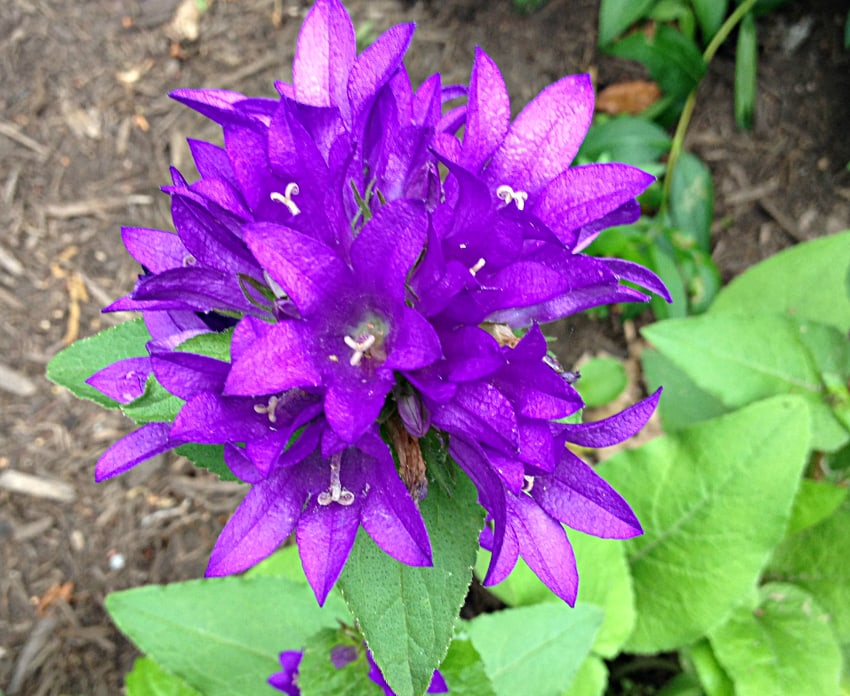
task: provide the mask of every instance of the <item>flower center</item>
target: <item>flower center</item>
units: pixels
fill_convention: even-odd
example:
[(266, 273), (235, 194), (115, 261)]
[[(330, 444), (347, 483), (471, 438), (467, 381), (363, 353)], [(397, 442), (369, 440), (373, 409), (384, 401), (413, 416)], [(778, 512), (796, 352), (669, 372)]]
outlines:
[(297, 183), (293, 182), (287, 183), (287, 185), (283, 194), (275, 191), (270, 194), (270, 199), (273, 201), (279, 202), (285, 205), (293, 216), (297, 216), (301, 212), (300, 209), (292, 199), (292, 197), (300, 193), (300, 189)]
[(260, 414), (267, 414), (270, 423), (275, 423), (277, 419), (276, 414), (277, 405), (282, 400), (277, 395), (271, 395), (266, 405), (262, 404), (255, 404), (253, 407), (254, 412)]
[(496, 195), (508, 205), (513, 201), (516, 205), (517, 209), (521, 211), (524, 210), (525, 204), (528, 198), (527, 192), (520, 190), (516, 191), (510, 186), (506, 184), (502, 184), (496, 190)]
[(483, 257), (478, 259), (478, 260), (472, 267), (468, 268), (470, 273), (474, 278), (478, 272), (486, 265), (486, 261)]
[(357, 340), (349, 336), (344, 336), (344, 341), (348, 347), (354, 351), (349, 361), (351, 366), (357, 366), (363, 357), (376, 342), (376, 336), (372, 334), (360, 335)]
[(354, 501), (354, 494), (346, 488), (342, 487), (340, 479), (341, 453), (331, 456), (330, 467), (330, 483), (328, 489), (320, 493), (317, 498), (318, 505), (327, 506), (334, 502), (344, 506), (350, 506)]
[(353, 351), (348, 362), (353, 367), (359, 365), (364, 357), (368, 359), (382, 359), (386, 357), (385, 352), (382, 348), (384, 340), (388, 332), (388, 327), (384, 321), (373, 316), (361, 322), (350, 334), (342, 336), (346, 346)]

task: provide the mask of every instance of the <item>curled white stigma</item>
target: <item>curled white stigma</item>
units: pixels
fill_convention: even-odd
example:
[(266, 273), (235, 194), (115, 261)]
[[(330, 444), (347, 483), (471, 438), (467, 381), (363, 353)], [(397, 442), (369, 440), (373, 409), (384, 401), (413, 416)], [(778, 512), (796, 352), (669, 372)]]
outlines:
[(350, 491), (342, 486), (340, 480), (340, 466), (341, 454), (336, 454), (331, 457), (330, 466), (330, 484), (327, 490), (320, 493), (317, 498), (318, 505), (327, 506), (334, 502), (338, 503), (343, 506), (350, 506), (354, 501), (354, 494)]
[(514, 201), (518, 210), (524, 210), (526, 200), (528, 199), (528, 194), (524, 191), (516, 191), (510, 186), (506, 184), (502, 184), (496, 190), (496, 195), (505, 202), (506, 206), (507, 205)]
[(267, 414), (270, 422), (275, 423), (277, 419), (276, 416), (276, 409), (280, 399), (278, 396), (274, 395), (270, 397), (267, 405), (261, 404), (255, 404), (253, 408), (254, 411), (259, 414)]
[(356, 366), (360, 363), (365, 353), (376, 343), (376, 338), (373, 334), (368, 334), (359, 341), (357, 341), (349, 336), (345, 336), (344, 339), (345, 344), (354, 351), (349, 361), (351, 366)]
[(532, 491), (534, 484), (535, 480), (533, 476), (528, 475), (524, 475), (524, 481), (522, 487), (522, 491), (528, 493)]
[(478, 259), (478, 260), (472, 267), (468, 268), (470, 273), (474, 278), (478, 272), (487, 264), (483, 257)]
[(270, 199), (281, 203), (285, 205), (293, 216), (297, 216), (301, 212), (296, 203), (292, 200), (292, 196), (298, 195), (300, 191), (298, 184), (294, 182), (289, 182), (286, 187), (284, 194), (277, 192), (272, 192), (270, 195)]

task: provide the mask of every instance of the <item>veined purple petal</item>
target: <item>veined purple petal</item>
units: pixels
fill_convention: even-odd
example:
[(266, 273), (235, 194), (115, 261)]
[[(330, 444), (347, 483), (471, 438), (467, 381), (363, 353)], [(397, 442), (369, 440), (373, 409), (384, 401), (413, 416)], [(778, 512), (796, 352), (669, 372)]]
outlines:
[(640, 218), (641, 212), (640, 205), (637, 200), (630, 200), (612, 212), (586, 225), (577, 231), (575, 244), (572, 248), (573, 253), (577, 253), (588, 247), (601, 231), (611, 227), (635, 223)]
[(443, 332), (441, 336), (441, 344), (448, 363), (448, 376), (452, 381), (461, 382), (479, 379), (496, 371), (505, 364), (505, 358), (496, 340), (488, 333), (477, 326), (465, 326), (448, 332)]
[(642, 533), (641, 525), (625, 500), (587, 464), (568, 450), (564, 450), (560, 460), (552, 474), (536, 476), (530, 494), (547, 514), (576, 530), (601, 538), (627, 539)]
[(289, 469), (282, 469), (275, 472), (267, 479), (253, 486), (223, 529), (213, 549), (205, 575), (209, 577), (223, 576), (241, 572), (263, 560), (277, 549), (294, 529), (300, 516), (306, 496), (306, 491)]
[(251, 346), (250, 350), (235, 359), (225, 385), (225, 394), (251, 396), (272, 394), (296, 387), (321, 385), (321, 374), (315, 363), (314, 355), (313, 336), (302, 322), (283, 321), (273, 325)]
[(543, 264), (532, 261), (518, 261), (485, 278), (485, 283), (487, 288), (494, 288), (496, 292), (488, 294), (486, 301), (492, 312), (509, 308), (520, 308), (539, 304), (558, 296), (570, 287), (570, 279)]
[(154, 354), (151, 358), (151, 365), (157, 380), (166, 390), (184, 400), (188, 400), (197, 394), (205, 391), (218, 392), (222, 390), (230, 367), (228, 363), (205, 356), (184, 352), (164, 352)]
[(331, 248), (316, 240), (288, 227), (267, 223), (255, 223), (244, 228), (248, 245), (261, 264), (293, 301), (303, 315), (309, 315), (325, 307), (334, 305), (339, 286), (347, 281), (351, 272)]
[(124, 227), (121, 231), (122, 239), (127, 250), (134, 259), (141, 265), (147, 268), (153, 273), (160, 273), (169, 269), (182, 267), (189, 253), (177, 234), (153, 229), (130, 227)]
[(161, 339), (186, 332), (204, 333), (210, 330), (202, 319), (193, 311), (165, 311), (163, 312), (149, 312), (142, 315), (147, 329), (153, 339)]
[(334, 374), (326, 392), (324, 404), (327, 422), (339, 436), (348, 443), (355, 443), (378, 417), (386, 397), (394, 383), (390, 370), (380, 371), (373, 377), (366, 377), (369, 386), (364, 387), (359, 366), (342, 365), (340, 371)]
[(494, 61), (480, 48), (476, 47), (474, 61), (470, 79), (461, 164), (471, 171), (478, 171), (490, 157), (502, 141), (509, 129), (511, 112), (509, 96), (502, 75)]
[(398, 561), (413, 566), (427, 566), (432, 564), (430, 541), (421, 515), (404, 484), (399, 477), (391, 456), (384, 444), (380, 443), (383, 455), (364, 464), (365, 480), (370, 486), (361, 516), (362, 525), (379, 547)]
[(144, 425), (119, 440), (109, 447), (99, 459), (95, 468), (95, 481), (100, 482), (125, 472), (142, 462), (182, 444), (181, 440), (169, 437), (172, 423), (152, 422)]
[[(329, 593), (339, 576), (352, 548), (359, 525), (360, 511), (363, 503), (361, 491), (356, 489), (354, 501), (351, 505), (345, 506), (333, 502), (325, 506), (319, 505), (314, 498), (310, 502), (299, 520), (296, 532), (296, 537), (303, 569), (319, 604), (323, 605)], [(343, 461), (340, 476), (344, 487), (353, 486)]]
[(648, 269), (638, 264), (623, 259), (607, 258), (601, 258), (608, 268), (621, 279), (626, 280), (657, 294), (664, 298), (668, 303), (672, 302), (672, 298), (663, 282), (658, 276)]
[(563, 437), (568, 441), (586, 447), (598, 448), (610, 446), (624, 441), (636, 434), (646, 423), (654, 412), (663, 388), (659, 388), (656, 392), (623, 411), (608, 418), (596, 422), (564, 425)]
[(530, 211), (545, 222), (568, 248), (572, 248), (577, 240), (577, 232), (583, 227), (618, 209), (641, 193), (654, 181), (654, 177), (639, 169), (627, 165), (608, 163), (604, 164), (593, 164), (567, 169), (545, 186), (535, 197)]
[(240, 312), (251, 311), (253, 307), (242, 294), (235, 277), (212, 269), (199, 267), (189, 267), (169, 270), (158, 274), (142, 278), (133, 294), (134, 299), (141, 301), (156, 301), (164, 303), (172, 302), (182, 304), (175, 309), (188, 308), (200, 311), (229, 310)]
[(545, 89), (526, 106), (514, 121), (508, 133), (485, 170), (488, 179), (498, 185), (507, 185), (530, 194), (529, 202), (533, 204), (533, 194), (567, 168), (575, 156), (591, 123), (594, 107), (593, 87), (589, 75), (572, 75), (563, 78)]
[(276, 104), (275, 100), (259, 98), (248, 98), (240, 93), (226, 90), (214, 89), (178, 89), (171, 92), (169, 96), (219, 124), (247, 122), (264, 116), (267, 108), (269, 117)]
[(356, 117), (399, 67), (415, 30), (414, 24), (399, 24), (388, 29), (357, 58), (350, 72), (347, 92), (351, 107), (352, 117)]
[(508, 495), (509, 523), (514, 528), (522, 557), (531, 569), (554, 594), (571, 606), (575, 605), (578, 588), (578, 574), (573, 551), (563, 527), (551, 517), (528, 495), (522, 494), (518, 496)]
[(355, 61), (356, 49), (355, 31), (348, 13), (339, 0), (318, 0), (307, 15), (299, 33), (293, 67), (293, 87), (298, 101), (315, 106), (337, 106), (348, 121), (349, 116), (346, 90), (350, 71)]
[(460, 384), (451, 403), (436, 405), (432, 411), (434, 424), (452, 433), (466, 435), (495, 448), (506, 449), (516, 451), (519, 444), (518, 429), (515, 413), (510, 403), (493, 385), (481, 381)]
[(385, 363), (385, 368), (397, 370), (413, 370), (423, 368), (437, 361), (441, 356), (441, 350), (440, 341), (432, 325), (417, 312), (409, 307), (402, 306), (397, 321), (397, 326), (393, 337), (389, 355)]
[(151, 371), (150, 357), (135, 357), (118, 361), (100, 370), (87, 379), (86, 383), (117, 402), (125, 404), (129, 403), (143, 395), (147, 379)]
[(186, 139), (197, 169), (203, 179), (219, 179), (236, 186), (237, 184), (227, 153), (224, 149), (212, 143), (191, 138)]
[(226, 397), (210, 392), (202, 392), (193, 397), (183, 406), (174, 423), (172, 435), (187, 441), (205, 444), (223, 444), (229, 442), (241, 442), (264, 436), (268, 428), (268, 423), (264, 416), (254, 411), (255, 400), (244, 398)]
[(262, 481), (264, 476), (246, 455), (244, 450), (232, 444), (229, 443), (224, 446), (223, 454), (225, 462), (233, 475), (238, 479), (246, 483), (254, 484)]

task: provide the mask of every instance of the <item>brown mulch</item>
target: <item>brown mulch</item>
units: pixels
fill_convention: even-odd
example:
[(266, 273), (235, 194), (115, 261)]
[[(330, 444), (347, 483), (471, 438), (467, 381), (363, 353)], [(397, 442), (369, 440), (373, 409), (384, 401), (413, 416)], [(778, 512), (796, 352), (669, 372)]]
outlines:
[[(119, 416), (78, 401), (43, 379), (46, 362), (67, 343), (127, 317), (99, 314), (100, 307), (131, 289), (137, 270), (120, 245), (119, 226), (169, 227), (169, 204), (158, 188), (169, 180), (168, 166), (188, 167), (187, 137), (216, 139), (215, 127), (166, 97), (172, 88), (211, 86), (272, 96), (274, 79), (288, 79), (296, 32), (309, 3), (292, 0), (217, 0), (197, 21), (197, 38), (191, 38), (192, 25), (173, 25), (178, 0), (3, 0), (0, 4), (0, 490), (0, 690), (7, 694), (117, 694), (136, 652), (109, 622), (102, 605), (107, 592), (143, 584), (200, 577), (215, 537), (244, 490), (214, 481), (174, 455), (159, 457), (115, 481), (95, 486), (91, 476), (97, 456), (130, 426)], [(841, 46), (846, 1), (816, 0), (793, 5), (760, 22), (759, 92), (756, 130), (745, 134), (734, 129), (732, 106), (734, 45), (720, 52), (703, 86), (688, 143), (712, 167), (717, 190), (714, 254), (725, 280), (789, 244), (850, 227), (850, 145), (846, 125), (850, 120), (850, 55)], [(500, 63), (517, 109), (545, 85), (570, 72), (591, 71), (601, 85), (643, 77), (638, 68), (598, 55), (595, 46), (596, 1), (554, 0), (528, 19), (512, 14), (508, 0), (457, 0), (410, 3), (391, 0), (352, 0), (347, 3), (357, 26), (373, 34), (400, 20), (420, 23), (408, 63), (415, 80), (439, 69), (451, 81), (466, 80), (474, 45), (480, 44)], [(564, 363), (600, 348), (626, 355), (618, 325), (579, 319), (565, 324)]]

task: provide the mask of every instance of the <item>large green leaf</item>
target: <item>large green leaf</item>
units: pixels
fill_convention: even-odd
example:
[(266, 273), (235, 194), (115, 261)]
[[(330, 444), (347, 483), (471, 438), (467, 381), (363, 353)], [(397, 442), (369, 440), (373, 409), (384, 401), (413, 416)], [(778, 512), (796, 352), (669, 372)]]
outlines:
[(195, 465), (208, 470), (218, 476), (220, 480), (234, 481), (239, 480), (232, 474), (223, 457), (224, 445), (209, 445), (193, 443), (180, 446), (176, 450), (177, 454), (185, 457), (194, 463)]
[(754, 404), (733, 413), (649, 442), (639, 449), (618, 453), (599, 469), (633, 507), (645, 530), (644, 536), (625, 542), (632, 572), (637, 610), (637, 625), (625, 648), (639, 653), (674, 649), (693, 641), (720, 622), (755, 583), (774, 546), (782, 539), (808, 451), (809, 417), (805, 401), (797, 397), (779, 397)]
[(349, 615), (340, 598), (334, 594), (330, 595), (324, 607), (319, 608), (309, 587), (282, 578), (266, 577), (253, 578), (229, 577), (194, 581), (163, 586), (151, 585), (112, 594), (107, 597), (106, 606), (116, 625), (142, 650), (164, 668), (207, 696), (277, 693), (265, 683), (268, 676), (279, 670), (278, 653), (288, 649), (301, 649), (307, 638), (323, 628), (334, 628)]
[(634, 166), (645, 167), (656, 162), (671, 149), (671, 138), (663, 128), (645, 119), (631, 116), (620, 116), (602, 121), (594, 121), (589, 130), (577, 157), (586, 162), (609, 161), (623, 162)]
[(734, 280), (717, 295), (709, 313), (750, 312), (769, 312), (786, 313), (798, 319), (815, 321), (832, 326), (845, 334), (850, 328), (850, 230), (841, 233), (808, 241), (785, 250), (752, 267)]
[(106, 408), (118, 408), (118, 403), (86, 384), (85, 380), (98, 371), (113, 363), (126, 358), (148, 356), (145, 345), (151, 338), (142, 319), (136, 319), (102, 331), (94, 336), (80, 340), (72, 344), (56, 355), (49, 363), (47, 369), (47, 378), (68, 389), (77, 397), (93, 401)]
[(191, 688), (183, 681), (164, 670), (153, 660), (147, 657), (140, 657), (135, 660), (133, 668), (126, 676), (125, 684), (127, 696), (202, 696), (199, 692)]
[(602, 611), (593, 605), (578, 605), (573, 609), (563, 603), (547, 603), (481, 615), (468, 623), (466, 629), (483, 660), (497, 696), (513, 696), (524, 693), (540, 696), (560, 696), (569, 687), (584, 659), (589, 653), (596, 633), (602, 621)]
[(849, 490), (845, 487), (836, 485), (827, 481), (819, 481), (808, 479), (803, 479), (800, 489), (795, 499), (786, 535), (792, 536), (805, 529), (815, 526), (833, 514), (847, 498)]
[(453, 639), (447, 655), (440, 667), (440, 672), (446, 681), (450, 693), (465, 696), (496, 696), (481, 657), (466, 634), (462, 632)]
[(841, 643), (850, 643), (850, 542), (850, 510), (841, 509), (816, 526), (808, 528), (784, 541), (776, 550), (770, 562), (767, 573), (770, 579), (786, 582), (792, 582), (811, 593), (820, 606), (829, 612), (833, 627)]
[(608, 670), (601, 658), (592, 654), (586, 657), (575, 676), (572, 683), (563, 696), (601, 696), (605, 693), (608, 682)]
[(838, 693), (841, 659), (839, 646), (829, 627), (829, 620), (807, 592), (791, 584), (770, 583), (760, 587), (756, 602), (739, 607), (725, 623), (710, 633), (709, 637), (718, 659), (734, 682), (736, 696), (760, 696), (790, 694), (797, 696), (821, 696)]
[(454, 488), (447, 493), (440, 485), (431, 484), (428, 496), (421, 504), (421, 512), (428, 528), (433, 554), (433, 567), (412, 567), (399, 563), (380, 550), (362, 528), (339, 582), (344, 597), (390, 687), (400, 696), (411, 696), (424, 693), (434, 670), (446, 655), (458, 614), (469, 586), (484, 512), (476, 503), (477, 494), (472, 482), (455, 467)]
[(833, 410), (834, 396), (824, 383), (822, 372), (846, 370), (850, 345), (834, 328), (811, 323), (800, 323), (789, 317), (767, 314), (733, 314), (719, 313), (657, 323), (643, 328), (643, 335), (700, 389), (715, 397), (727, 408), (736, 408), (773, 395), (800, 394), (809, 402), (813, 423), (811, 447), (826, 451), (836, 450), (850, 438), (850, 432), (837, 420)]

